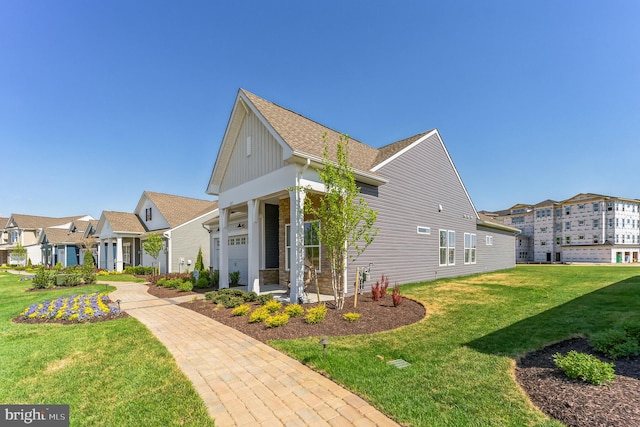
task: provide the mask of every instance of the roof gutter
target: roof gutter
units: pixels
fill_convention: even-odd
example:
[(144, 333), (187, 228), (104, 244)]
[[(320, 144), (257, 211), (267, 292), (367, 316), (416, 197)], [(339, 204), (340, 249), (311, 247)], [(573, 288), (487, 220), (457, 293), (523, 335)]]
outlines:
[[(292, 157), (292, 162), (305, 165), (305, 170), (312, 165), (315, 167), (321, 167), (326, 163), (325, 159), (303, 153), (302, 152), (294, 151)], [(354, 176), (357, 180), (370, 185), (379, 186), (388, 183), (388, 180), (376, 174), (353, 168)], [(331, 161), (332, 165), (337, 163)]]

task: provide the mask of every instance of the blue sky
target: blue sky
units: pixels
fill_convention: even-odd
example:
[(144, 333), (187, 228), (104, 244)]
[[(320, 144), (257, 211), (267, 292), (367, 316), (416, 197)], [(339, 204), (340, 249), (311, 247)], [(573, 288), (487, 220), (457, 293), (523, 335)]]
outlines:
[(1, 0), (0, 5), (0, 146), (3, 152), (0, 168), (0, 217), (16, 213), (50, 216), (90, 214), (97, 218), (103, 210), (132, 212), (144, 190), (208, 199), (205, 190), (238, 88), (247, 90), (376, 147), (437, 127), (477, 209), (498, 210), (520, 202), (535, 203), (549, 198), (561, 200), (583, 191), (640, 199), (638, 172), (640, 151), (640, 1), (424, 1), (159, 1)]

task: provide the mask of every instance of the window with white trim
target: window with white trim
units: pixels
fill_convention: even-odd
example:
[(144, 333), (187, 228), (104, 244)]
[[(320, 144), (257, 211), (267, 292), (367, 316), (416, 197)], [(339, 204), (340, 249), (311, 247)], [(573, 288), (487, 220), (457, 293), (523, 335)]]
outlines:
[(124, 243), (123, 246), (123, 262), (126, 264), (131, 264), (131, 243)]
[[(315, 228), (319, 226), (318, 221), (310, 221), (304, 223), (304, 246), (305, 260), (309, 261), (316, 269), (316, 271), (320, 272), (321, 259), (320, 256), (320, 243), (318, 234)], [(292, 238), (290, 231), (290, 224), (286, 224), (285, 229), (285, 269), (290, 271), (290, 263), (292, 242), (291, 238)], [(314, 222), (317, 225), (314, 228)]]
[(468, 233), (464, 233), (464, 264), (476, 264), (476, 234)]
[(13, 244), (18, 242), (18, 238), (19, 234), (18, 231), (11, 231), (10, 235), (10, 239), (9, 243)]
[(486, 238), (486, 245), (488, 246), (493, 245), (493, 236), (487, 235)]
[(439, 265), (443, 266), (450, 265), (455, 265), (455, 231), (449, 230), (439, 230)]

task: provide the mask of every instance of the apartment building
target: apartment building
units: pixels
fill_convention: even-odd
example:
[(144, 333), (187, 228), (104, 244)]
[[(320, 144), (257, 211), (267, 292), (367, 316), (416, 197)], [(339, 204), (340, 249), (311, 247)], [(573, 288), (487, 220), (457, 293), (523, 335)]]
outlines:
[(640, 253), (640, 200), (601, 195), (590, 193), (581, 193), (563, 201), (546, 200), (535, 205), (517, 204), (509, 209), (488, 214), (496, 220), (522, 231), (516, 238), (516, 262), (584, 262), (607, 263), (634, 263), (639, 261)]

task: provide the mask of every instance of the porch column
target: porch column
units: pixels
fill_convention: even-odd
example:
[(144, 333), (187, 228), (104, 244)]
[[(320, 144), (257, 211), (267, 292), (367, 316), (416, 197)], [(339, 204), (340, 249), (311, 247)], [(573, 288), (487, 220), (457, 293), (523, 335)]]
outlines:
[(106, 270), (109, 271), (113, 271), (114, 264), (113, 255), (113, 246), (112, 239), (110, 238), (108, 239), (107, 240), (107, 245), (106, 250), (107, 248), (106, 261)]
[(305, 194), (304, 190), (296, 189), (290, 192), (290, 244), (291, 250), (289, 262), (290, 272), (290, 303), (296, 303), (303, 298), (304, 280), (304, 261), (305, 257), (304, 246), (304, 206)]
[(220, 240), (219, 245), (220, 245), (219, 252), (219, 288), (229, 288), (229, 271), (228, 248), (228, 222), (229, 208), (222, 208), (220, 212), (219, 222), (220, 232), (219, 236)]
[(118, 272), (122, 272), (123, 270), (123, 246), (122, 237), (117, 237), (116, 244), (116, 271)]
[(103, 240), (101, 239), (99, 239), (97, 251), (97, 267), (98, 269), (103, 268), (103, 266), (104, 262), (102, 258), (103, 254), (102, 248), (103, 246)]
[(248, 290), (258, 293), (260, 292), (259, 273), (260, 264), (259, 253), (260, 234), (259, 213), (260, 201), (255, 199), (247, 201), (248, 209), (248, 269), (247, 280)]

